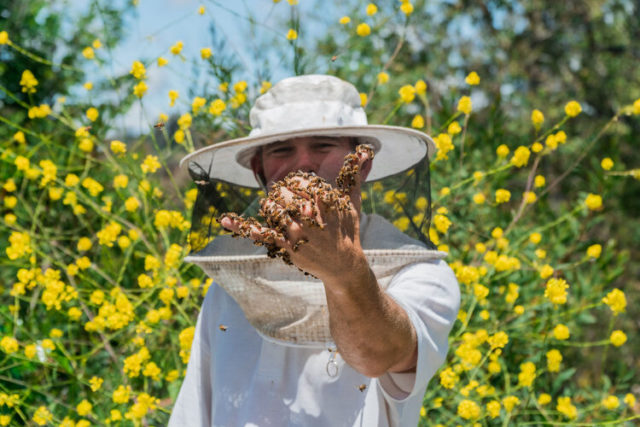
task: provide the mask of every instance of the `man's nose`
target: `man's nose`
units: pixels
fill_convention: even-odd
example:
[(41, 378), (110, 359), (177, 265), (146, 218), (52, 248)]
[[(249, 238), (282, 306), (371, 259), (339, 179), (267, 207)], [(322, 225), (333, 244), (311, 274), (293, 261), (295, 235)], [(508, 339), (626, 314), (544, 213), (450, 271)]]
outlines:
[(318, 165), (317, 164), (317, 160), (309, 150), (304, 149), (300, 149), (297, 154), (296, 163), (296, 170), (300, 170), (304, 172), (317, 172)]

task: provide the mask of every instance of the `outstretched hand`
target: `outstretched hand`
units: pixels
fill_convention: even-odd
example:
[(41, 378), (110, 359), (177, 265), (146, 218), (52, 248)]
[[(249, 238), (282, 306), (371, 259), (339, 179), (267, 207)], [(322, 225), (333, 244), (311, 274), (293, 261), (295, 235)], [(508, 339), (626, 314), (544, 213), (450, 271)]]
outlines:
[(261, 223), (253, 217), (243, 218), (234, 213), (224, 213), (217, 219), (223, 227), (238, 236), (249, 238), (257, 245), (264, 245), (268, 250), (269, 256), (280, 257), (287, 263), (296, 265), (301, 270), (322, 280), (335, 278), (351, 270), (364, 257), (359, 238), (359, 224), (362, 171), (363, 164), (373, 159), (374, 153), (369, 145), (358, 145), (355, 153), (348, 154), (336, 180), (336, 187), (332, 186), (324, 179), (312, 173), (302, 172), (291, 172), (287, 177), (273, 185), (268, 195), (260, 201), (261, 206), (260, 215), (265, 218), (266, 225)]

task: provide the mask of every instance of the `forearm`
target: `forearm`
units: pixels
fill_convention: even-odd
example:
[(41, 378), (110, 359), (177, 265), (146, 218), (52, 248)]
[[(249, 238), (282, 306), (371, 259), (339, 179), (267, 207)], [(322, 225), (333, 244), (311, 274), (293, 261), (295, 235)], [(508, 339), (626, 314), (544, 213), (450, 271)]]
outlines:
[(415, 368), (417, 357), (417, 341), (414, 329), (405, 311), (389, 296), (380, 288), (374, 274), (364, 260), (361, 267), (347, 274), (324, 280), (329, 312), (331, 333), (339, 351), (344, 360), (361, 373), (371, 377), (377, 377), (389, 371), (394, 372), (406, 371)]

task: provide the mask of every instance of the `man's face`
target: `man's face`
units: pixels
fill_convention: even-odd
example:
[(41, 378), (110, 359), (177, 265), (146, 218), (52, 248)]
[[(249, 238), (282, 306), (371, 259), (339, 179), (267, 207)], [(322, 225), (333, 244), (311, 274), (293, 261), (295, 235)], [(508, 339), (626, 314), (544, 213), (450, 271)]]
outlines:
[(285, 141), (273, 143), (264, 147), (260, 155), (255, 157), (251, 164), (254, 171), (262, 174), (265, 179), (267, 188), (271, 187), (274, 183), (282, 179), (289, 173), (293, 171), (313, 172), (334, 185), (344, 161), (344, 157), (353, 150), (351, 140), (346, 137), (301, 137)]

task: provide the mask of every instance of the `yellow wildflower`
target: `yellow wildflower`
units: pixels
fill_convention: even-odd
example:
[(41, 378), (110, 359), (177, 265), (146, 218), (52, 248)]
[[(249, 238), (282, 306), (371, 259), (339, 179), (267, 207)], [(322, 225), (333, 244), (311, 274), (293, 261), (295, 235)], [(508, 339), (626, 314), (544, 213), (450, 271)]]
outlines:
[(614, 163), (612, 159), (608, 157), (602, 159), (601, 164), (602, 169), (606, 170), (610, 170), (614, 165)]
[(287, 40), (295, 40), (298, 38), (298, 34), (296, 30), (292, 29), (289, 29), (286, 35)]
[(176, 55), (180, 54), (183, 48), (183, 44), (184, 45), (182, 41), (177, 41), (172, 47), (171, 45), (170, 52), (175, 55)]
[(362, 23), (357, 26), (356, 31), (357, 35), (361, 37), (365, 37), (371, 34), (371, 29), (369, 25), (365, 23)]
[(461, 112), (467, 115), (471, 113), (472, 109), (472, 103), (470, 97), (466, 96), (463, 96), (459, 101), (457, 105), (457, 111)]
[(467, 75), (465, 79), (465, 83), (471, 86), (480, 84), (480, 77), (474, 70)]
[(597, 210), (601, 209), (602, 205), (602, 199), (601, 195), (591, 194), (592, 193), (588, 194), (584, 202), (588, 209), (593, 210)]
[(200, 54), (202, 59), (205, 60), (211, 57), (212, 55), (212, 49), (208, 47), (206, 48), (204, 48), (200, 49)]
[(623, 331), (619, 330), (615, 330), (611, 333), (610, 337), (610, 341), (614, 346), (618, 347), (622, 345), (626, 342), (627, 338), (626, 334)]
[(565, 340), (569, 338), (570, 336), (570, 332), (568, 327), (563, 324), (559, 324), (557, 325), (556, 325), (552, 332), (555, 338), (559, 340)]
[(571, 404), (571, 397), (559, 397), (557, 400), (557, 404), (556, 409), (568, 418), (571, 419), (575, 419), (577, 416), (577, 408)]
[(602, 300), (604, 303), (608, 305), (615, 315), (625, 312), (626, 306), (627, 305), (626, 298), (624, 292), (616, 288), (609, 292)]
[(565, 109), (565, 113), (570, 117), (576, 117), (582, 110), (581, 105), (576, 101), (571, 101), (566, 104)]

